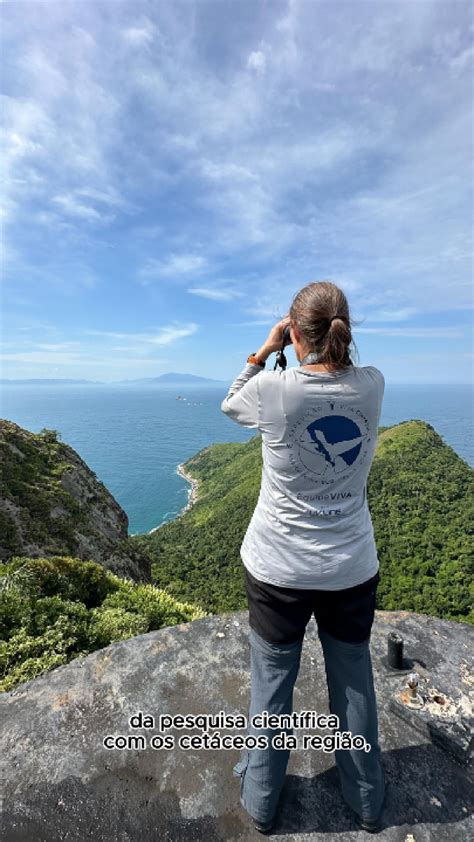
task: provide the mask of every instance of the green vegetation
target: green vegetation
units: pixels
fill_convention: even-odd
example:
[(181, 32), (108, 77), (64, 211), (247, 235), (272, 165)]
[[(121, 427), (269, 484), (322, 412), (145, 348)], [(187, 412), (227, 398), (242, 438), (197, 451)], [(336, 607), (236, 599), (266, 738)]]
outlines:
[(474, 470), (449, 447), (429, 424), (419, 421), (410, 421), (387, 428), (381, 433), (368, 484), (368, 497), (381, 567), (381, 579), (378, 590), (378, 607), (387, 610), (404, 609), (474, 624), (473, 526), (474, 522)]
[[(381, 579), (377, 594), (377, 609), (413, 611), (474, 624), (472, 542), (474, 471), (443, 441), (430, 424), (417, 420), (380, 428), (377, 447), (367, 486), (368, 499), (380, 561)], [(132, 538), (152, 559), (152, 580), (180, 599), (197, 600), (208, 610), (215, 612), (243, 609), (246, 605), (240, 546), (258, 498), (261, 473), (261, 438), (259, 434), (244, 444), (224, 444), (206, 448), (186, 463), (185, 468), (200, 482), (198, 500), (188, 512), (149, 535)]]
[[(57, 552), (59, 546), (64, 553), (74, 553), (76, 549), (74, 527), (87, 527), (88, 511), (61, 485), (61, 476), (71, 467), (66, 457), (67, 446), (58, 441), (58, 432), (45, 428), (38, 434), (27, 432), (9, 422), (2, 421), (2, 434), (0, 438), (0, 455), (2, 466), (2, 499), (11, 503), (11, 510), (0, 511), (1, 545), (8, 554), (21, 553), (23, 548), (18, 526), (13, 516), (13, 511), (19, 511), (21, 534), (27, 535), (29, 544), (36, 544)], [(58, 509), (65, 512), (65, 516), (53, 518), (52, 513)]]
[(41, 673), (115, 642), (156, 629), (204, 617), (206, 613), (196, 606), (177, 601), (168, 594), (149, 584), (137, 584), (128, 579), (121, 579), (100, 565), (65, 556), (55, 556), (50, 558), (36, 558), (14, 557), (8, 564), (0, 564), (0, 691), (9, 690), (18, 683), (35, 677)]
[(43, 557), (66, 555), (102, 563), (118, 575), (130, 576), (133, 580), (150, 581), (150, 559), (140, 555), (130, 541), (127, 516), (105, 486), (72, 447), (60, 441), (60, 432), (44, 427), (40, 433), (33, 433), (10, 421), (0, 419), (0, 462), (2, 474), (2, 492), (0, 496), (0, 560), (9, 560), (14, 556)]

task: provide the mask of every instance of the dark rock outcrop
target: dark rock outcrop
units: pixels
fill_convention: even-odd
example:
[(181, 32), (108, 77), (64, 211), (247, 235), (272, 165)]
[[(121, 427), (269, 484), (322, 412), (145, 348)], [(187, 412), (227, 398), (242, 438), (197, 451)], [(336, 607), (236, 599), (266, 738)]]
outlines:
[[(260, 838), (239, 803), (239, 782), (231, 773), (239, 752), (231, 750), (152, 749), (149, 740), (159, 729), (130, 728), (129, 717), (140, 711), (158, 719), (159, 714), (248, 713), (249, 665), (247, 611), (203, 619), (126, 640), (59, 668), (0, 696), (5, 770), (3, 839), (7, 842), (81, 842), (92, 838), (98, 842), (191, 842), (195, 840), (247, 840)], [(469, 625), (406, 612), (377, 611), (370, 644), (379, 712), (380, 743), (388, 788), (380, 839), (395, 842), (430, 840), (438, 842), (465, 842), (472, 838), (472, 767), (469, 761), (470, 712), (473, 692), (472, 663), (474, 629)], [(299, 749), (292, 753), (274, 834), (289, 842), (364, 839), (366, 834), (358, 829), (352, 812), (342, 799), (333, 753)], [(313, 620), (308, 627), (294, 699), (294, 709), (329, 712), (323, 655)], [(396, 702), (407, 676), (393, 675), (384, 666), (389, 631), (396, 631), (404, 638), (404, 653), (420, 676), (420, 686), (427, 699), (423, 720), (414, 709), (407, 718), (397, 715)], [(132, 734), (146, 737), (146, 747), (126, 750), (104, 748), (104, 736)], [(442, 693), (444, 704), (432, 702)]]
[(0, 464), (2, 471), (2, 492), (0, 496), (0, 560), (7, 561), (14, 556), (24, 556), (34, 558), (67, 555), (99, 563), (119, 576), (126, 576), (138, 581), (150, 581), (150, 561), (147, 555), (133, 544), (128, 534), (128, 516), (109, 491), (73, 448), (57, 439), (54, 430), (41, 434), (34, 434), (12, 422), (0, 419)]

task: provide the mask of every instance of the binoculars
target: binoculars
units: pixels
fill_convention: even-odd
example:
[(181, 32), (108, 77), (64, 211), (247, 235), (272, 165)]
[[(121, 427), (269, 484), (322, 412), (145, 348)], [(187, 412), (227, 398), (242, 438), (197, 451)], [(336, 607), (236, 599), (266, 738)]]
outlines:
[(290, 334), (290, 327), (288, 326), (284, 328), (282, 335), (282, 342), (281, 349), (277, 352), (274, 368), (275, 371), (278, 365), (282, 370), (285, 370), (287, 366), (287, 361), (286, 357), (284, 353), (284, 348), (286, 344), (291, 343)]
[(290, 327), (288, 326), (284, 328), (283, 333), (283, 341), (282, 346), (284, 347), (289, 341), (291, 344), (290, 331)]

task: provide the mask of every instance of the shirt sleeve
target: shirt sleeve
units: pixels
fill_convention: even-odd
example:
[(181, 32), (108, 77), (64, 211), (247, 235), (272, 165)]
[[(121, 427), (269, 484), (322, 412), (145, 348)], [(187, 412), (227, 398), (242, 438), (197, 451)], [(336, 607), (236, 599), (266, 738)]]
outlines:
[(385, 389), (385, 378), (382, 372), (374, 366), (367, 367), (375, 380), (377, 384), (377, 411), (379, 422), (380, 420), (381, 410), (384, 397)]
[(231, 385), (228, 393), (221, 405), (221, 410), (229, 417), (241, 426), (258, 429), (259, 425), (259, 412), (260, 398), (258, 382), (259, 378), (256, 376), (263, 371), (263, 367), (256, 364), (247, 363), (244, 368)]

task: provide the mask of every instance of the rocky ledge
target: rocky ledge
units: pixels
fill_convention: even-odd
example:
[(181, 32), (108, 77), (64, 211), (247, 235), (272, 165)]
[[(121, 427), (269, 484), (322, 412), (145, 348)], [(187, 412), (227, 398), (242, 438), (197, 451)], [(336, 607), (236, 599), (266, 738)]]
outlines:
[[(140, 711), (157, 719), (162, 714), (248, 714), (249, 660), (247, 612), (241, 612), (208, 618), (139, 636), (103, 649), (24, 684), (0, 697), (3, 732), (2, 754), (5, 772), (3, 834), (4, 842), (81, 842), (92, 838), (98, 842), (189, 842), (201, 840), (250, 840), (260, 838), (239, 803), (239, 782), (231, 773), (239, 751), (151, 747), (151, 737), (161, 734), (157, 728), (131, 727), (129, 718)], [(401, 841), (465, 842), (472, 838), (473, 776), (470, 762), (473, 627), (409, 612), (377, 611), (370, 644), (379, 712), (380, 742), (388, 787), (380, 840)], [(341, 795), (333, 753), (298, 749), (292, 753), (274, 834), (284, 840), (314, 842), (366, 838)], [(329, 713), (323, 655), (314, 622), (308, 627), (294, 699), (294, 709)], [(395, 674), (384, 666), (388, 632), (395, 631), (404, 639), (404, 654), (420, 679), (419, 689), (427, 700), (422, 710), (399, 709), (407, 675)], [(144, 737), (145, 746), (105, 748), (103, 738), (120, 745), (132, 735)]]
[(106, 487), (73, 448), (57, 439), (56, 431), (48, 430), (43, 434), (35, 434), (10, 421), (0, 419), (0, 467), (5, 481), (0, 498), (0, 561), (9, 561), (14, 555), (35, 558), (65, 555), (97, 562), (118, 575), (138, 581), (151, 581), (151, 560), (134, 545), (128, 534), (128, 516)]

